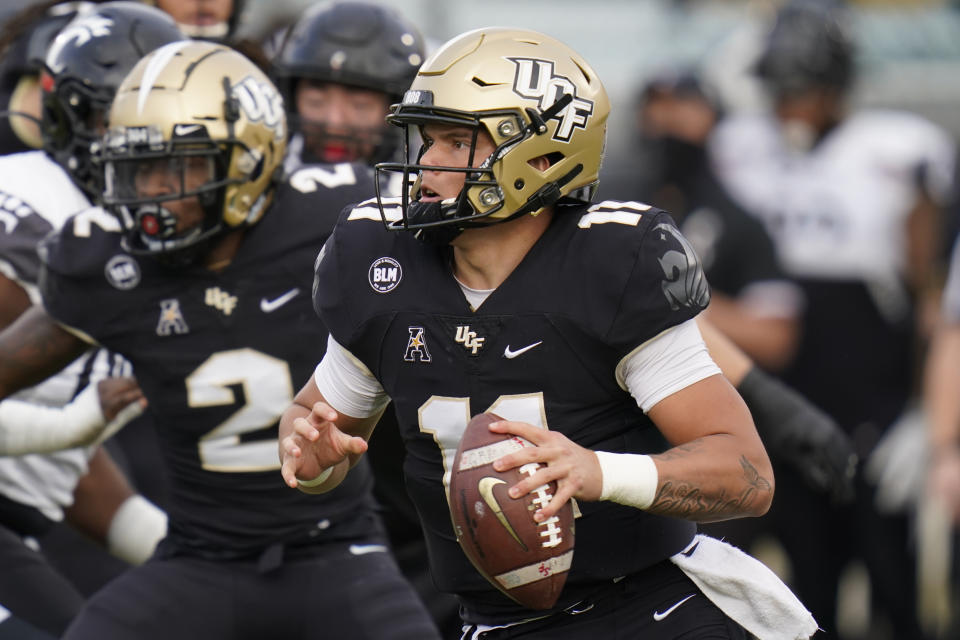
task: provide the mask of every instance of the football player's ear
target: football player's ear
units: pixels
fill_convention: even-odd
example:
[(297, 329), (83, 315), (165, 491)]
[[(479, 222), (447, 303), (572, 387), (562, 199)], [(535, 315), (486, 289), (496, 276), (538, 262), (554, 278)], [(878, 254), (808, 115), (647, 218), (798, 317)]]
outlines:
[(543, 155), (530, 159), (528, 162), (532, 167), (542, 172), (551, 166), (551, 162), (548, 155)]

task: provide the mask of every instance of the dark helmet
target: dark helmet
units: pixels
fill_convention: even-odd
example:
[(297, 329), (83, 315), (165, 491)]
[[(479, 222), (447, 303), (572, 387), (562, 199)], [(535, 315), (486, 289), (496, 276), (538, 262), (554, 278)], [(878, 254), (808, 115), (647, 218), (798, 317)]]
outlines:
[[(294, 126), (299, 122), (294, 112), (296, 83), (300, 78), (346, 85), (386, 93), (391, 102), (399, 102), (414, 78), (425, 56), (424, 41), (417, 27), (391, 8), (364, 2), (337, 2), (309, 7), (291, 27), (272, 63), (272, 75), (285, 100)], [(387, 159), (399, 141), (390, 141), (386, 149), (382, 148), (375, 153), (376, 159)], [(381, 136), (388, 132), (384, 125)]]
[(46, 52), (41, 79), (43, 102), (41, 127), (44, 149), (69, 173), (76, 184), (92, 198), (98, 198), (101, 191), (100, 181), (91, 165), (90, 146), (100, 135), (105, 124), (106, 115), (116, 90), (125, 76), (143, 56), (166, 43), (186, 39), (175, 23), (164, 11), (132, 1), (118, 1), (95, 5), (88, 11), (82, 12), (64, 26)]
[(74, 17), (77, 11), (89, 4), (84, 2), (64, 2), (60, 0), (48, 0), (44, 2), (18, 7), (15, 2), (0, 9), (0, 85), (0, 106), (6, 110), (0, 112), (0, 154), (19, 152), (41, 148), (42, 144), (34, 104), (44, 53), (60, 29)]
[(836, 2), (828, 0), (792, 0), (781, 8), (766, 38), (763, 50), (755, 66), (755, 72), (776, 95), (787, 95), (818, 87), (832, 88), (841, 91), (847, 89), (852, 80), (854, 71), (854, 46), (841, 21), (841, 11)]

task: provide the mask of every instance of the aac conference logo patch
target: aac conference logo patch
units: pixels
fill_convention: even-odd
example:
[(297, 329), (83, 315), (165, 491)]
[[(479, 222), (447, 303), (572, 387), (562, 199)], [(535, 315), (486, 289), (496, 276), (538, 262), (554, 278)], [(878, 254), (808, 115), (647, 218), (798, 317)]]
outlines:
[(374, 261), (371, 265), (368, 272), (368, 281), (373, 290), (378, 293), (388, 293), (398, 286), (402, 278), (402, 269), (399, 263), (394, 259), (390, 257), (381, 257)]

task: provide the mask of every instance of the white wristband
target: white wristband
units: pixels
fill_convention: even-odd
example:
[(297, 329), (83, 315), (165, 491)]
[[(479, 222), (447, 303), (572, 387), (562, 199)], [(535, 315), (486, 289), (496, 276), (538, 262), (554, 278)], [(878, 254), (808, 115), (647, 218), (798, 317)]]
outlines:
[(299, 486), (310, 488), (318, 486), (324, 483), (331, 475), (335, 467), (329, 467), (312, 479), (308, 480), (302, 480), (297, 477), (297, 482)]
[(596, 451), (602, 474), (602, 489), (600, 499), (634, 507), (645, 510), (652, 504), (655, 497), (659, 479), (657, 467), (649, 455)]
[(140, 495), (133, 495), (125, 500), (117, 510), (110, 524), (107, 535), (107, 547), (111, 554), (133, 565), (140, 565), (152, 555), (158, 542), (167, 534), (167, 517), (165, 512)]

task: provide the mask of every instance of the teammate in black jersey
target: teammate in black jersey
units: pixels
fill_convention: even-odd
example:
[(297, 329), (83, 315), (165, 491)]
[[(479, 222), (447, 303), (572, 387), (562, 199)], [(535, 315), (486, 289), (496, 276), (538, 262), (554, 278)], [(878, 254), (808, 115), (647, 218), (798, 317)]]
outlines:
[[(743, 584), (756, 577), (767, 586), (759, 591), (783, 604), (776, 627), (807, 638), (817, 625), (787, 589), (763, 565), (716, 540), (697, 535), (695, 522), (762, 514), (774, 494), (770, 464), (744, 404), (708, 356), (694, 319), (710, 298), (697, 257), (666, 213), (635, 202), (588, 203), (602, 157), (609, 104), (600, 81), (583, 58), (558, 41), (533, 31), (493, 28), (466, 33), (445, 44), (427, 61), (389, 120), (405, 129), (418, 128), (424, 142), (416, 164), (381, 163), (377, 170), (400, 172), (406, 183), (400, 198), (380, 197), (345, 211), (317, 261), (313, 303), (331, 334), (326, 355), (281, 420), (280, 454), (286, 483), (320, 494), (352, 479), (378, 415), (392, 399), (405, 445), (405, 481), (425, 529), (435, 582), (460, 598), (466, 637), (583, 638), (588, 637), (743, 638), (743, 626), (761, 636), (770, 629), (746, 608), (731, 604), (703, 579), (712, 563), (722, 562), (728, 581)], [(510, 490), (519, 496), (552, 479), (560, 484), (556, 497), (536, 517), (545, 520), (570, 498), (579, 500), (576, 549), (564, 592), (553, 611), (528, 611), (504, 596), (475, 571), (456, 543), (447, 506), (445, 476), (470, 415), (491, 410), (506, 418), (491, 429), (517, 434), (540, 446), (501, 458), (501, 470), (534, 461), (549, 465)]]
[(277, 476), (276, 427), (279, 415), (292, 401), (294, 379), (306, 377), (325, 348), (326, 330), (314, 321), (310, 299), (313, 262), (340, 209), (373, 188), (365, 174), (349, 165), (308, 167), (278, 181), (287, 136), (282, 101), (274, 86), (252, 62), (225, 46), (204, 42), (179, 42), (159, 49), (139, 62), (117, 91), (97, 157), (104, 169), (106, 207), (80, 212), (42, 246), (44, 309), (31, 310), (0, 337), (0, 396), (49, 373), (95, 341), (130, 359), (153, 413), (172, 486), (169, 533), (152, 559), (99, 591), (67, 632), (66, 638), (213, 638), (316, 638), (315, 620), (323, 621), (326, 636), (340, 638), (432, 638), (438, 633), (389, 554), (371, 501), (369, 473), (363, 468), (335, 491), (319, 499), (288, 491)]
[[(400, 130), (385, 123), (391, 104), (399, 102), (424, 59), (424, 43), (417, 26), (392, 8), (371, 2), (340, 1), (310, 5), (290, 27), (271, 63), (271, 74), (284, 98), (291, 130), (284, 167), (291, 172), (305, 163), (355, 161), (373, 166), (376, 162), (396, 159), (401, 143)], [(461, 623), (455, 598), (437, 591), (432, 581), (422, 529), (402, 479), (402, 462), (394, 453), (402, 448), (394, 411), (386, 411), (381, 418), (375, 437), (378, 444), (367, 457), (374, 477), (374, 491), (397, 563), (419, 594), (444, 634), (455, 633)], [(384, 187), (399, 192), (399, 181), (393, 180)]]

